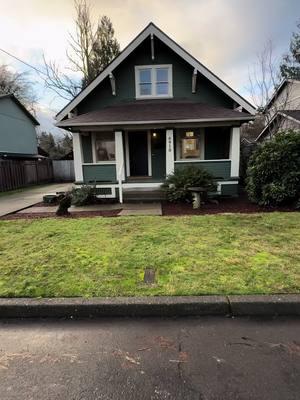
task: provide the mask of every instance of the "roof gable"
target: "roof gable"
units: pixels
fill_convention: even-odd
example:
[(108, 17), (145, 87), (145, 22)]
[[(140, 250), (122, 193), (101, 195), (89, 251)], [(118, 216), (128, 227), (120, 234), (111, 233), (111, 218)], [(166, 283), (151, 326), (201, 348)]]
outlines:
[(85, 89), (84, 89), (66, 106), (57, 114), (56, 119), (60, 122), (70, 112), (90, 93), (107, 77), (111, 74), (118, 65), (123, 61), (148, 37), (152, 35), (158, 38), (200, 73), (220, 89), (233, 100), (251, 114), (255, 114), (255, 108), (247, 101), (232, 89), (208, 69), (187, 52), (180, 46), (170, 38), (155, 25), (151, 23), (113, 60)]
[(3, 99), (9, 99), (13, 101), (28, 118), (32, 121), (35, 126), (40, 125), (38, 121), (36, 119), (24, 106), (13, 94), (0, 94), (0, 100)]

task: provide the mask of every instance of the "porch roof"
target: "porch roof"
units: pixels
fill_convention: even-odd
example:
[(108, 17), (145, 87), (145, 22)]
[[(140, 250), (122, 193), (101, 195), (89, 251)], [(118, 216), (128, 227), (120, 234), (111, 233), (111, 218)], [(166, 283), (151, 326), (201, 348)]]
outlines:
[(152, 101), (148, 100), (144, 101), (139, 100), (134, 102), (126, 103), (119, 105), (106, 107), (102, 109), (83, 114), (61, 121), (56, 124), (59, 127), (101, 126), (110, 125), (108, 126), (117, 125), (115, 126), (138, 124), (138, 125), (147, 124), (191, 122), (229, 121), (247, 121), (253, 119), (253, 115), (222, 107), (214, 106), (202, 103), (197, 103), (189, 101), (172, 101), (166, 100)]

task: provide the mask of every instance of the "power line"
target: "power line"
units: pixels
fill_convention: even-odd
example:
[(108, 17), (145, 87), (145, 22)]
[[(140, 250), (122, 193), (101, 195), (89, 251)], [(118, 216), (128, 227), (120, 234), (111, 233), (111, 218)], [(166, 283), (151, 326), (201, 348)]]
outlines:
[(34, 69), (34, 70), (40, 74), (44, 75), (44, 76), (48, 77), (46, 73), (42, 71), (30, 64), (24, 61), (16, 56), (1, 48), (0, 47), (0, 51), (1, 51), (6, 54), (13, 58), (22, 63), (30, 68)]

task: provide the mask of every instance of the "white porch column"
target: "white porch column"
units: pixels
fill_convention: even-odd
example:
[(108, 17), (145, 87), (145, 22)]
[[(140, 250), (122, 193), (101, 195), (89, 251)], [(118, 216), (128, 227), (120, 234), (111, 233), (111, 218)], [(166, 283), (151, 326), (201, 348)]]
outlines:
[(231, 169), (231, 177), (233, 178), (239, 177), (239, 173), (240, 155), (240, 127), (232, 127), (231, 129), (230, 142), (230, 149)]
[(173, 129), (167, 129), (166, 132), (166, 175), (172, 174), (174, 171), (174, 142)]
[(81, 137), (79, 133), (73, 133), (73, 146), (74, 160), (75, 180), (77, 182), (83, 182), (83, 165), (82, 167), (83, 161), (82, 150), (81, 141)]
[(125, 174), (124, 159), (123, 142), (122, 135), (122, 131), (115, 131), (115, 139), (116, 167), (117, 179), (119, 179), (119, 174), (121, 170), (121, 176), (122, 180), (125, 180)]

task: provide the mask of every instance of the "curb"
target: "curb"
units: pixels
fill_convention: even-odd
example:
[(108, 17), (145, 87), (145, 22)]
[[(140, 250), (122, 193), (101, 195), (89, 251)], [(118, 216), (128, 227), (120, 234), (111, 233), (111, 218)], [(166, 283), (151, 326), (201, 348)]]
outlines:
[(179, 296), (137, 297), (97, 298), (88, 299), (84, 298), (55, 298), (41, 299), (19, 298), (0, 298), (0, 318), (72, 318), (123, 317), (166, 317), (189, 316), (270, 316), (286, 315), (300, 316), (300, 295), (272, 295), (270, 296)]

